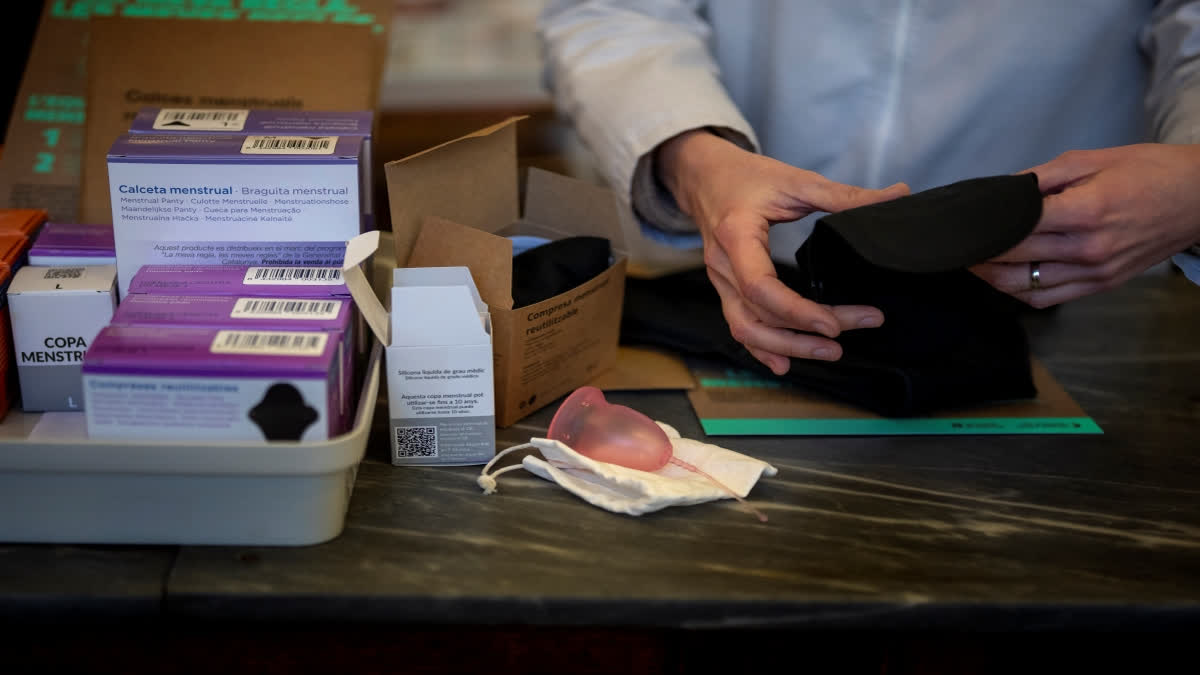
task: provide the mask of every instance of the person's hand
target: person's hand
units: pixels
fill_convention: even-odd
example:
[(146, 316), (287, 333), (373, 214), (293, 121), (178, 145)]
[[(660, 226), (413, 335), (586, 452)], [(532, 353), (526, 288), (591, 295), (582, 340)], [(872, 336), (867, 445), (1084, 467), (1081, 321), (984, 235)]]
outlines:
[[(1200, 240), (1200, 145), (1141, 144), (1097, 150), (1067, 152), (1045, 164), (1029, 169), (1037, 175), (1044, 198), (1042, 215), (1032, 234), (1012, 249), (986, 263), (973, 267), (972, 271), (998, 289), (1040, 309), (1116, 286)], [(1032, 272), (1036, 263), (1038, 281), (1034, 289)]]
[(698, 130), (683, 133), (660, 145), (656, 159), (657, 174), (677, 200), (681, 210), (696, 223), (702, 236), (707, 274), (721, 298), (723, 312), (734, 338), (777, 375), (788, 372), (791, 357), (838, 360), (843, 352), (835, 339), (842, 330), (880, 326), (885, 318), (878, 309), (864, 306), (823, 306), (802, 297), (779, 280), (769, 253), (768, 231), (773, 223), (793, 221), (817, 211), (833, 212), (907, 195), (909, 188), (901, 183), (882, 190), (869, 190), (831, 181), (816, 173), (803, 170), (744, 149), (707, 131)]

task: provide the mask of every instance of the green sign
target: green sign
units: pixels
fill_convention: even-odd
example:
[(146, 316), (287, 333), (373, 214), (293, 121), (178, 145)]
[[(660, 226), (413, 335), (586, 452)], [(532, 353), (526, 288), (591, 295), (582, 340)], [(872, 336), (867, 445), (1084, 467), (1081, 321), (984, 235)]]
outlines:
[(749, 418), (709, 418), (700, 420), (706, 435), (802, 435), (825, 436), (913, 435), (943, 435), (966, 434), (972, 435), (1041, 434), (1103, 434), (1101, 428), (1089, 417), (1004, 418), (1000, 417), (980, 418), (894, 418), (832, 419), (786, 418), (759, 419)]

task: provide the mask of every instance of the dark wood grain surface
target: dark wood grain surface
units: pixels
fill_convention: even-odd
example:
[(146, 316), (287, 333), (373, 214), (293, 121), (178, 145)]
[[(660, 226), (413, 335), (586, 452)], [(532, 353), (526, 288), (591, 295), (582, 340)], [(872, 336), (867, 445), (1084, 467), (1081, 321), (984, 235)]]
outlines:
[[(1039, 632), (1195, 630), (1200, 620), (1200, 291), (1177, 274), (1140, 277), (1118, 290), (1026, 317), (1034, 352), (1105, 431), (1101, 436), (883, 437), (721, 437), (719, 444), (772, 462), (780, 474), (757, 485), (750, 499), (771, 518), (762, 525), (731, 501), (670, 509), (638, 518), (604, 512), (521, 470), (504, 475), (497, 494), (484, 497), (474, 482), (479, 468), (393, 468), (382, 437), (376, 439), (358, 475), (344, 534), (329, 543), (304, 548), (189, 547), (179, 548), (0, 545), (0, 617), (48, 620), (111, 616), (155, 618), (184, 625), (288, 626), (338, 624), (395, 635), (398, 626), (434, 640), (440, 627), (471, 626), (494, 639), (518, 626), (613, 631), (606, 638), (638, 650), (643, 630), (746, 628), (773, 630), (941, 632), (962, 630)], [(675, 392), (611, 394), (610, 398), (676, 426), (686, 437), (702, 436), (685, 396)], [(501, 448), (543, 434), (555, 405), (499, 433)], [(571, 642), (565, 634), (536, 632), (544, 647)], [(652, 651), (643, 663), (661, 664), (662, 651)], [(690, 645), (703, 654), (705, 639)]]
[[(184, 548), (173, 568), (168, 589), (171, 611), (188, 616), (302, 617), (433, 623), (639, 625), (684, 627), (783, 626), (953, 627), (959, 625), (1034, 628), (1197, 624), (1200, 612), (1200, 291), (1176, 275), (1142, 278), (1117, 291), (1028, 317), (1035, 352), (1106, 432), (1101, 436), (887, 437), (832, 438), (722, 437), (716, 442), (771, 462), (780, 474), (757, 485), (751, 498), (771, 519), (761, 525), (731, 501), (668, 510), (637, 518), (604, 512), (521, 470), (503, 476), (498, 494), (483, 496), (474, 482), (479, 468), (393, 468), (380, 442), (360, 471), (344, 535), (330, 544), (304, 549)], [(687, 437), (703, 436), (684, 396), (671, 392), (618, 394), (611, 397), (675, 426)], [(554, 405), (500, 433), (501, 448), (544, 434)]]

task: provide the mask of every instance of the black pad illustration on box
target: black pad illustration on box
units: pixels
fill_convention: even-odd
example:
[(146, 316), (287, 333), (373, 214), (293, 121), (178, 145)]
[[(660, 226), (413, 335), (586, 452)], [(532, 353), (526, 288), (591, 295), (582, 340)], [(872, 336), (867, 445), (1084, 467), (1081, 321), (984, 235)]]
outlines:
[(270, 386), (260, 402), (248, 412), (248, 416), (260, 429), (267, 440), (299, 440), (304, 432), (318, 419), (319, 415), (316, 409), (307, 405), (298, 389), (293, 385), (286, 383), (277, 383)]

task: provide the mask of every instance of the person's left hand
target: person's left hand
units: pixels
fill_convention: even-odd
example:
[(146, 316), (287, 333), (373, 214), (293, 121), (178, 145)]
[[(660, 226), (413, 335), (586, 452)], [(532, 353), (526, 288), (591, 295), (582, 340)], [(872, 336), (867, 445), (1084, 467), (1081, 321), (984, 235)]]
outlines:
[[(1017, 246), (987, 262), (970, 269), (993, 286), (1039, 309), (1116, 286), (1200, 240), (1200, 145), (1141, 144), (1097, 150), (1067, 152), (1046, 163), (1028, 170), (1036, 173), (1044, 198), (1042, 215), (1033, 232)], [(1038, 265), (1039, 288), (1032, 288), (1032, 265)]]

